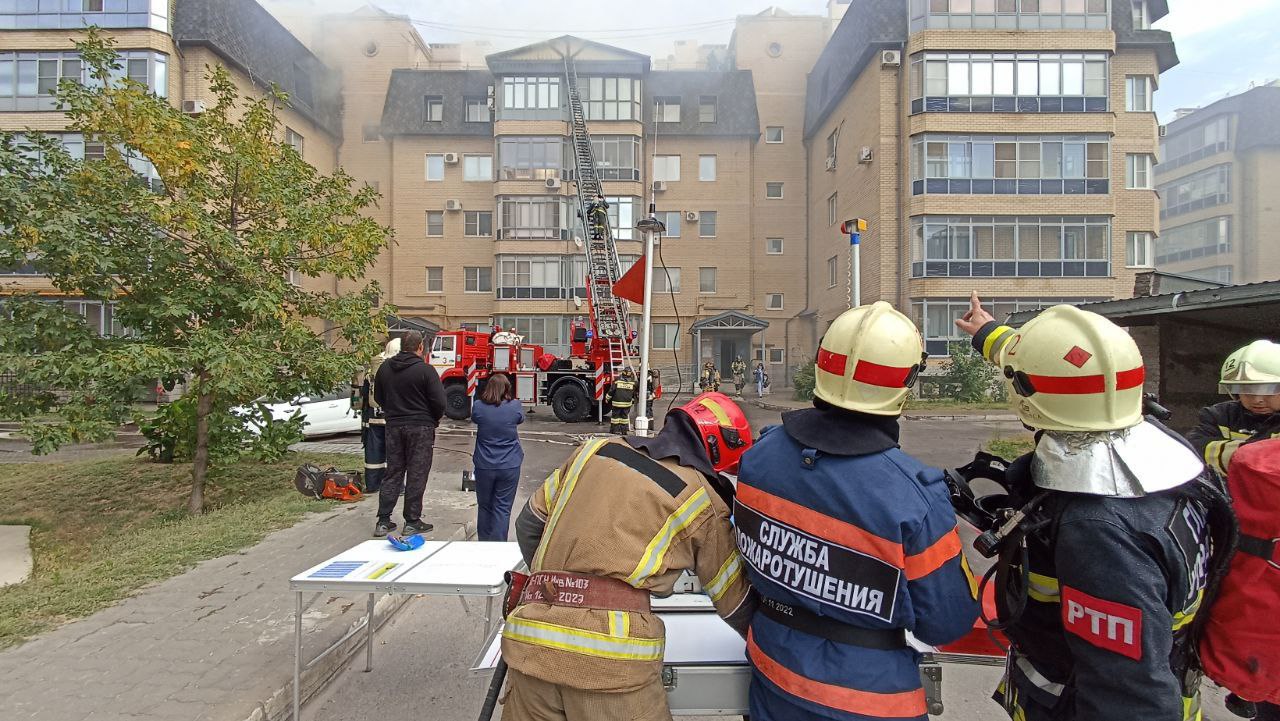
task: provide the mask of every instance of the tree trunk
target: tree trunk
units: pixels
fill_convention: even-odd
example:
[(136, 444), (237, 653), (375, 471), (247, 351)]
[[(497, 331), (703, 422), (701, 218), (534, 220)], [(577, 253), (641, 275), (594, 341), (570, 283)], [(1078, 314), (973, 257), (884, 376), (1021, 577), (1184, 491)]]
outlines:
[(198, 397), (196, 413), (196, 446), (193, 460), (192, 475), (192, 488), (189, 503), (189, 512), (193, 515), (202, 515), (204, 500), (204, 488), (209, 466), (209, 426), (208, 417), (212, 408), (212, 394), (204, 387), (207, 380), (201, 373), (200, 382), (201, 387)]

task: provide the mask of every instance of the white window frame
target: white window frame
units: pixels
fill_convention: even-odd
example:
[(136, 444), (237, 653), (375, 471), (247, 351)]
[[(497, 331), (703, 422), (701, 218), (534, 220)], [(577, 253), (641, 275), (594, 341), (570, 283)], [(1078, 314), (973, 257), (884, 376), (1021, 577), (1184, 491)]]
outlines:
[(1126, 189), (1135, 190), (1153, 190), (1154, 157), (1147, 153), (1131, 153), (1126, 155)]
[(1126, 268), (1147, 268), (1154, 267), (1154, 234), (1150, 232), (1129, 231), (1126, 236)]
[(1149, 29), (1151, 25), (1149, 6), (1148, 0), (1131, 0), (1132, 6), (1133, 29), (1138, 30)]
[[(663, 235), (669, 239), (679, 239), (681, 236), (681, 228), (684, 221), (684, 215), (683, 211), (675, 210), (661, 210), (657, 212), (658, 219), (662, 221), (666, 227), (666, 231)], [(654, 238), (655, 243), (660, 242), (659, 236), (655, 235)]]
[[(464, 268), (464, 293), (478, 294), (493, 293), (493, 269), (489, 266), (468, 266)], [(485, 288), (486, 283), (481, 282), (485, 280), (487, 272), (487, 283), (488, 287)]]
[(679, 123), (681, 111), (681, 98), (678, 96), (654, 96), (654, 115), (653, 120), (657, 123)]
[[(766, 129), (764, 142), (767, 144), (782, 144), (785, 140), (785, 126), (767, 126)], [(771, 131), (777, 131), (777, 140), (772, 140), (769, 139)]]
[[(493, 182), (493, 175), (494, 159), (492, 154), (484, 153), (486, 154), (468, 154), (463, 156), (464, 176), (464, 182)], [(472, 161), (476, 161), (476, 165), (483, 166), (483, 160), (487, 160), (488, 168), (487, 174), (482, 173), (474, 174), (471, 171)]]
[[(492, 116), (493, 112), (488, 99), (477, 96), (469, 96), (464, 98), (464, 122), (469, 123), (492, 122)], [(472, 110), (477, 108), (481, 111), (482, 119), (472, 119)]]
[(713, 154), (699, 155), (699, 181), (704, 182), (716, 182), (718, 171), (718, 164), (717, 155)]
[(828, 288), (832, 288), (836, 287), (838, 280), (838, 256), (832, 256), (827, 260), (828, 282)]
[(664, 268), (660, 265), (654, 267), (653, 282), (653, 292), (666, 294), (671, 293), (681, 293), (681, 267), (670, 267)]
[[(445, 154), (441, 153), (429, 153), (424, 155), (424, 177), (427, 182), (443, 182), (445, 174)], [(432, 167), (433, 159), (438, 159), (439, 177), (432, 177)]]
[[(766, 238), (766, 255), (783, 255), (785, 252), (785, 239), (780, 237), (773, 237), (769, 238)], [(772, 244), (775, 240), (777, 243), (777, 250), (772, 250)]]
[(652, 348), (656, 350), (680, 350), (681, 335), (679, 331), (680, 327), (680, 323), (652, 323), (651, 327), (653, 331)]
[[(493, 237), (493, 216), (494, 212), (490, 210), (464, 210), (464, 237)], [(489, 216), (489, 223), (490, 229), (488, 233), (481, 233), (481, 217), (486, 214)], [(476, 232), (472, 233), (470, 231), (473, 224), (471, 219), (474, 215), (475, 220), (474, 225)]]
[(786, 349), (781, 347), (773, 346), (767, 346), (768, 356), (768, 363), (772, 365), (780, 365), (785, 364)]
[(284, 143), (295, 150), (300, 156), (303, 155), (305, 139), (302, 135), (286, 125), (284, 135)]
[(424, 124), (428, 123), (443, 122), (444, 97), (439, 95), (428, 95), (423, 97), (423, 120)]
[(653, 181), (674, 182), (680, 181), (681, 160), (681, 155), (655, 155), (653, 158), (653, 173), (652, 177)]
[(1125, 99), (1127, 112), (1153, 112), (1153, 102), (1154, 80), (1150, 75), (1127, 75), (1126, 79), (1125, 88), (1126, 95)]
[[(429, 266), (425, 268), (425, 283), (426, 293), (433, 294), (444, 294), (444, 270), (443, 266)], [(433, 280), (433, 273), (436, 277), (435, 280), (438, 281), (438, 289), (432, 290)]]
[(827, 213), (828, 225), (834, 225), (838, 216), (837, 212), (838, 200), (838, 192), (836, 193), (832, 193), (827, 199)]
[[(445, 213), (441, 210), (428, 210), (425, 214), (425, 233), (426, 237), (443, 237), (445, 234)], [(431, 233), (433, 214), (439, 217), (439, 223), (440, 233)]]
[[(698, 237), (703, 238), (713, 238), (717, 237), (718, 229), (717, 225), (718, 221), (718, 215), (717, 211), (699, 211), (698, 230)], [(711, 234), (704, 234), (705, 227), (708, 218), (710, 218)]]
[[(699, 95), (699, 124), (712, 124), (717, 122), (718, 110), (718, 97), (713, 95), (709, 96), (705, 95)], [(704, 114), (709, 105), (710, 109), (710, 119), (705, 119)], [(710, 103), (706, 102), (710, 98)]]
[[(784, 199), (784, 182), (780, 181), (766, 181), (765, 196), (766, 199)], [(770, 192), (774, 185), (777, 189), (777, 195), (771, 195)]]
[[(718, 291), (718, 267), (699, 267), (699, 294), (716, 294)], [(708, 275), (710, 282), (710, 289), (708, 289)]]
[[(785, 293), (767, 293), (765, 297), (765, 308), (769, 311), (781, 311), (785, 309)], [(775, 298), (777, 302), (775, 306), (774, 302)]]

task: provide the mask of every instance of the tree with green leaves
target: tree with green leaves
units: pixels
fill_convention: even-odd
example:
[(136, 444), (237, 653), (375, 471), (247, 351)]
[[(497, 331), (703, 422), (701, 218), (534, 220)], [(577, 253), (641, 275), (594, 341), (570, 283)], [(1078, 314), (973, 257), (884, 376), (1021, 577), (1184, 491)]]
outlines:
[[(121, 74), (112, 42), (93, 30), (77, 47), (89, 72), (85, 84), (63, 80), (55, 94), (69, 117), (69, 130), (106, 145), (106, 159), (73, 159), (53, 137), (0, 135), (0, 266), (30, 264), (68, 296), (114, 303), (114, 319), (128, 332), (102, 338), (75, 313), (33, 295), (0, 289), (0, 373), (37, 392), (0, 392), (0, 412), (20, 418), (38, 453), (69, 443), (103, 440), (132, 415), (137, 392), (161, 381), (185, 385), (186, 396), (149, 423), (148, 430), (188, 450), (192, 464), (191, 513), (202, 512), (204, 484), (211, 468), (246, 451), (245, 421), (232, 412), (259, 397), (286, 398), (338, 388), (370, 356), (385, 333), (385, 309), (377, 310), (378, 287), (370, 282), (351, 292), (317, 292), (294, 285), (290, 274), (359, 281), (389, 241), (390, 231), (362, 214), (378, 197), (340, 170), (323, 175), (282, 142), (283, 129), (276, 112), (288, 99), (276, 90), (260, 98), (241, 96), (225, 68), (207, 70), (213, 100), (202, 114), (189, 116)], [(147, 165), (155, 169), (152, 183), (136, 171)]]

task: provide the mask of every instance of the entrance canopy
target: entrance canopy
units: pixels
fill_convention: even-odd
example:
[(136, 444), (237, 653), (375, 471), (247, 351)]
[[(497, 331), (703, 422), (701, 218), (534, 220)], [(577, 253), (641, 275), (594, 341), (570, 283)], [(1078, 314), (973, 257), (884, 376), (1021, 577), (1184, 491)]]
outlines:
[(742, 331), (753, 333), (767, 329), (769, 325), (768, 321), (737, 311), (729, 311), (695, 322), (690, 329), (692, 333), (711, 331)]

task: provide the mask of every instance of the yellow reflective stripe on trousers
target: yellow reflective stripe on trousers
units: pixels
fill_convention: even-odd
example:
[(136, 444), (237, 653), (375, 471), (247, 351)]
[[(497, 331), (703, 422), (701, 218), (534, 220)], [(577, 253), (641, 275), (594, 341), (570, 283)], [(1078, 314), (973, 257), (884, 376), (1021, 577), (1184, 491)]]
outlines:
[(630, 626), (630, 616), (628, 612), (618, 611), (609, 611), (610, 635), (615, 637), (622, 638), (629, 636)]
[(1193, 697), (1183, 697), (1183, 721), (1201, 721), (1202, 717), (1202, 713), (1200, 693), (1197, 691)]
[(742, 564), (740, 553), (734, 550), (712, 580), (706, 585), (704, 589), (712, 601), (718, 601), (724, 594), (733, 582), (741, 576)]
[(554, 504), (559, 491), (560, 483), (560, 473), (559, 468), (556, 468), (545, 481), (543, 487), (545, 507), (549, 513), (554, 508)]
[(1037, 601), (1045, 603), (1060, 603), (1060, 587), (1058, 579), (1029, 571), (1028, 576), (1028, 596)]
[(635, 569), (626, 580), (631, 585), (637, 587), (647, 578), (658, 571), (675, 535), (688, 526), (705, 510), (709, 508), (711, 504), (705, 488), (699, 488), (696, 492), (668, 517), (663, 526), (648, 545), (644, 554)]
[(579, 452), (566, 475), (562, 480), (562, 488), (559, 494), (554, 498), (554, 508), (548, 507), (549, 517), (542, 538), (535, 556), (532, 570), (537, 571), (542, 570), (542, 563), (548, 543), (552, 537), (559, 519), (573, 491), (577, 481), (587, 461), (606, 443), (609, 439), (594, 439), (587, 442)]
[(1197, 593), (1196, 599), (1185, 610), (1173, 614), (1173, 621), (1172, 630), (1177, 631), (1189, 624), (1194, 620), (1203, 600), (1204, 591), (1202, 590)]
[(656, 661), (663, 657), (664, 643), (662, 639), (616, 638), (609, 635), (515, 617), (507, 619), (502, 636), (513, 641), (597, 657), (621, 660)]

